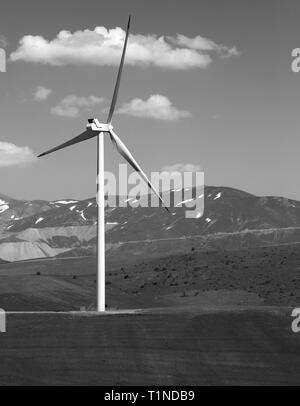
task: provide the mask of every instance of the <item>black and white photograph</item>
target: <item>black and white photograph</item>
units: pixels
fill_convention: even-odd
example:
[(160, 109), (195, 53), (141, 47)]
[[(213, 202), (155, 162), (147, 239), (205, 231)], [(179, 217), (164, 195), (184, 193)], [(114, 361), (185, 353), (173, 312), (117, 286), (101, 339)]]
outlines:
[(98, 387), (98, 401), (200, 401), (201, 387), (300, 386), (300, 75), (300, 3), (296, 0), (85, 0), (25, 0), (2, 0), (0, 8), (0, 387)]

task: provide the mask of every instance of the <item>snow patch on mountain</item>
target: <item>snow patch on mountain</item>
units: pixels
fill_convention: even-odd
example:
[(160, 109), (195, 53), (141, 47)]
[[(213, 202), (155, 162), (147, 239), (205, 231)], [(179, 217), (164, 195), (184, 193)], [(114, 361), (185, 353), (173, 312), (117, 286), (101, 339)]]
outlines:
[(60, 201), (51, 202), (55, 204), (59, 203), (62, 204), (67, 204), (78, 203), (78, 201), (76, 200), (58, 200)]
[(8, 209), (9, 209), (9, 206), (7, 202), (1, 199), (0, 200), (0, 213), (2, 213)]
[(84, 215), (84, 211), (81, 211), (80, 214), (82, 218), (86, 221), (87, 220), (85, 216)]
[(177, 207), (184, 204), (194, 201), (194, 199), (192, 198), (190, 199), (189, 199), (179, 202), (181, 203), (176, 204), (176, 208)]
[(37, 219), (35, 223), (36, 224), (40, 223), (43, 219), (44, 221), (44, 219), (45, 218), (41, 217)]

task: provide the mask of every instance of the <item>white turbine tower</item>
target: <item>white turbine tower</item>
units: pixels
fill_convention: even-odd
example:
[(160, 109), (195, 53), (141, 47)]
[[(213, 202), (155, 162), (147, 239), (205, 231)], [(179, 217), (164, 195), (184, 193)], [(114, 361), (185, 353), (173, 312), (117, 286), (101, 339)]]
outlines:
[(105, 208), (104, 185), (104, 134), (109, 134), (112, 142), (118, 151), (133, 168), (135, 171), (139, 172), (141, 176), (147, 184), (153, 191), (168, 211), (168, 209), (161, 197), (144, 172), (125, 145), (113, 130), (112, 119), (116, 104), (124, 62), (130, 26), (130, 15), (129, 17), (125, 40), (116, 82), (114, 91), (108, 116), (106, 123), (101, 123), (96, 119), (89, 119), (85, 131), (76, 137), (39, 155), (41, 157), (61, 149), (97, 136), (97, 180), (98, 213), (97, 232), (98, 239), (97, 248), (97, 311), (101, 312), (105, 312)]

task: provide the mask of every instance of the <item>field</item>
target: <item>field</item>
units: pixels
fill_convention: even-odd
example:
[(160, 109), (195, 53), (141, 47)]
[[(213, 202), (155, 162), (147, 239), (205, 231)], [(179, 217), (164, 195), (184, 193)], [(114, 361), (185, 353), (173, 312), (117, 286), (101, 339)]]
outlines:
[(293, 334), (290, 328), (290, 310), (281, 308), (252, 309), (242, 308), (238, 310), (229, 307), (221, 309), (211, 308), (205, 310), (180, 308), (167, 311), (161, 309), (134, 314), (113, 314), (105, 316), (98, 316), (89, 314), (8, 314), (7, 333), (0, 335), (0, 380), (1, 384), (43, 385), (230, 385), (234, 384), (243, 385), (255, 384), (262, 385), (298, 385), (300, 377), (300, 336)]
[(108, 310), (107, 315), (98, 315), (91, 311), (78, 310), (94, 310), (96, 293), (95, 258), (91, 257), (40, 260), (0, 265), (0, 306), (7, 311), (7, 333), (0, 334), (0, 385), (49, 385), (177, 385), (246, 385), (251, 384), (298, 385), (300, 381), (300, 335), (291, 331), (291, 308), (300, 307), (299, 287), (300, 253), (297, 245), (272, 247), (241, 251), (215, 251), (203, 252), (192, 249), (184, 254), (139, 261), (133, 260), (124, 262), (108, 257), (106, 282)]

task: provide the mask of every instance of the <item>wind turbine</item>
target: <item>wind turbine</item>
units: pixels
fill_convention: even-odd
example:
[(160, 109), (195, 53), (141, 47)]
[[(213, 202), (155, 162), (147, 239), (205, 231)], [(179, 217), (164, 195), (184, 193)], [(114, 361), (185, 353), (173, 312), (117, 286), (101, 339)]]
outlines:
[(169, 211), (158, 192), (152, 184), (140, 166), (122, 141), (113, 130), (112, 119), (116, 104), (119, 90), (130, 28), (130, 15), (129, 17), (125, 40), (115, 86), (108, 116), (106, 123), (100, 123), (97, 118), (89, 119), (86, 127), (86, 131), (66, 142), (43, 153), (37, 156), (41, 157), (74, 144), (85, 141), (93, 137), (97, 137), (97, 194), (98, 200), (97, 245), (97, 312), (105, 312), (105, 208), (104, 185), (104, 134), (109, 134), (111, 140), (118, 151), (133, 168), (136, 171), (140, 173), (140, 175), (162, 203), (168, 212)]

